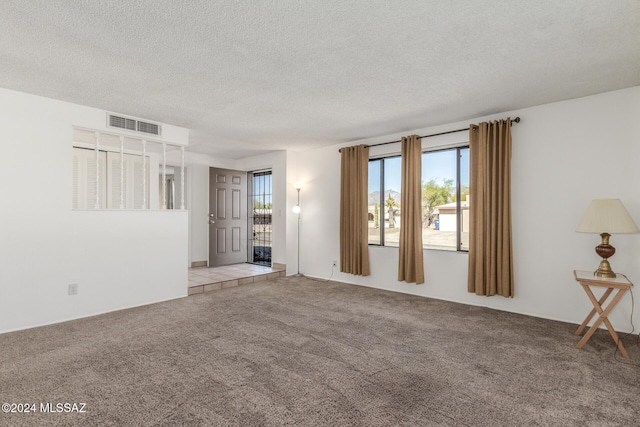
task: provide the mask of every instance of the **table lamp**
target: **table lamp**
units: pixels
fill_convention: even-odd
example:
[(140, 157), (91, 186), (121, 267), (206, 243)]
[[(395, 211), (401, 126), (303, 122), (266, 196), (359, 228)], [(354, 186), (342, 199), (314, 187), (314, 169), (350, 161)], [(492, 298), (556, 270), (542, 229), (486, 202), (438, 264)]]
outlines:
[(615, 278), (616, 274), (612, 270), (608, 259), (615, 254), (615, 248), (609, 244), (609, 239), (612, 234), (621, 234), (640, 233), (640, 230), (624, 206), (620, 199), (593, 199), (584, 216), (576, 229), (576, 232), (587, 233), (596, 233), (600, 234), (602, 241), (600, 245), (596, 246), (595, 251), (602, 259), (599, 266), (594, 275), (598, 277), (609, 278)]

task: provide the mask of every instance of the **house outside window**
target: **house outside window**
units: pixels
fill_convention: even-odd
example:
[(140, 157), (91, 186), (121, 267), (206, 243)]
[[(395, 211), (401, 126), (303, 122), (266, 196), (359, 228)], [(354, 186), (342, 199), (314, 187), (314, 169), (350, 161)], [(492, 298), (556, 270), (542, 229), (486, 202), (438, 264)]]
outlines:
[[(427, 151), (422, 154), (422, 228), (424, 249), (433, 249), (455, 251), (468, 251), (469, 239), (469, 148), (465, 146), (432, 151)], [(370, 159), (369, 165), (368, 216), (370, 245), (398, 247), (399, 243), (401, 200), (401, 156)]]

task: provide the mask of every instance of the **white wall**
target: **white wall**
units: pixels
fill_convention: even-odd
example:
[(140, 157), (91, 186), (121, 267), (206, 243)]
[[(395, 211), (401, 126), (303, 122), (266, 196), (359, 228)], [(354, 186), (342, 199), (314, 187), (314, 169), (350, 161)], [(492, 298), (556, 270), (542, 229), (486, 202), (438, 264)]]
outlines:
[[(75, 211), (71, 210), (72, 170), (72, 125), (105, 131), (106, 111), (6, 90), (0, 89), (0, 140), (4, 162), (0, 172), (0, 193), (3, 197), (0, 227), (0, 333), (21, 329), (184, 296), (187, 292), (188, 219), (185, 211)], [(188, 144), (188, 130), (163, 124), (163, 136), (173, 138), (165, 142)], [(78, 296), (66, 295), (70, 283), (78, 284)]]
[(187, 203), (187, 207), (189, 218), (189, 266), (195, 262), (208, 261), (208, 224), (209, 202), (209, 166), (194, 164), (188, 167), (188, 175), (186, 179), (187, 187), (186, 193), (188, 197)]
[[(638, 162), (640, 155), (640, 86), (628, 89), (479, 118), (432, 128), (413, 130), (398, 134), (347, 144), (384, 142), (415, 133), (422, 135), (466, 127), (482, 120), (521, 116), (522, 122), (513, 126), (512, 188), (515, 279), (515, 297), (511, 299), (500, 297), (479, 297), (466, 291), (468, 255), (427, 249), (424, 257), (426, 284), (418, 285), (396, 281), (398, 256), (397, 248), (370, 247), (372, 275), (364, 278), (340, 273), (334, 275), (334, 280), (442, 299), (576, 323), (580, 323), (592, 307), (582, 289), (573, 278), (573, 269), (596, 269), (599, 260), (593, 249), (599, 242), (599, 235), (574, 233), (575, 228), (592, 198), (621, 198), (636, 221), (640, 225), (640, 195), (637, 188), (640, 177)], [(327, 277), (331, 274), (331, 261), (339, 258), (339, 145), (294, 154), (296, 166), (289, 171), (290, 180), (300, 180), (304, 183), (301, 237), (301, 272), (310, 276)], [(627, 275), (631, 281), (640, 282), (640, 235), (614, 235), (611, 241), (618, 251), (611, 261), (614, 270)], [(630, 331), (631, 297), (627, 294), (610, 318), (617, 330)], [(468, 133), (462, 132), (423, 140), (423, 147), (440, 147), (468, 140)], [(398, 153), (400, 148), (391, 145), (371, 149), (371, 154)], [(287, 225), (292, 237), (296, 221), (292, 216)], [(294, 203), (295, 191), (288, 191), (289, 204)], [(640, 329), (640, 316), (636, 315), (634, 322), (636, 331)], [(289, 252), (289, 262), (295, 261), (295, 253)], [(640, 297), (634, 310), (640, 314)]]

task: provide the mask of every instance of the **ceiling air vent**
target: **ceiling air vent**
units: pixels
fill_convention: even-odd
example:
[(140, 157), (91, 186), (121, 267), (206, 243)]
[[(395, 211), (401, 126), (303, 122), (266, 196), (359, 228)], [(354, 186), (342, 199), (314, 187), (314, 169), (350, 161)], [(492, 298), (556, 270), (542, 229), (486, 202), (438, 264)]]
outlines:
[(108, 115), (108, 126), (113, 128), (117, 128), (144, 133), (156, 135), (161, 135), (161, 126), (157, 124), (141, 121), (130, 118), (109, 114)]
[(141, 121), (137, 121), (137, 129), (138, 131), (155, 135), (160, 135), (160, 126), (157, 124), (150, 123)]
[(126, 118), (113, 115), (109, 115), (109, 126), (123, 129), (132, 130), (136, 131), (136, 121), (132, 119)]

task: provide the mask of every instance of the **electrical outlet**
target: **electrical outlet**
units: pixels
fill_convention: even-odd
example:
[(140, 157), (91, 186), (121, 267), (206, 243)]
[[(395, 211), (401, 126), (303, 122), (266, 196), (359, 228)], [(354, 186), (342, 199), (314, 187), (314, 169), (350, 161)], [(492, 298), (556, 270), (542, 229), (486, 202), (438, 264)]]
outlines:
[(337, 267), (337, 262), (338, 261), (334, 260), (332, 262), (332, 267)]
[(68, 287), (68, 295), (77, 295), (78, 291), (78, 285), (76, 284), (69, 284)]

